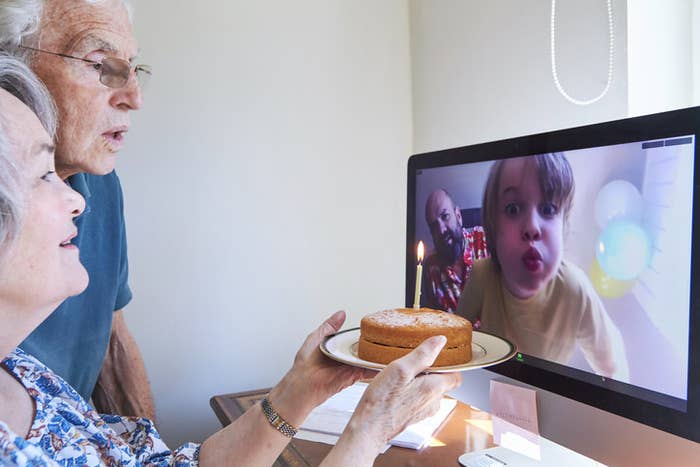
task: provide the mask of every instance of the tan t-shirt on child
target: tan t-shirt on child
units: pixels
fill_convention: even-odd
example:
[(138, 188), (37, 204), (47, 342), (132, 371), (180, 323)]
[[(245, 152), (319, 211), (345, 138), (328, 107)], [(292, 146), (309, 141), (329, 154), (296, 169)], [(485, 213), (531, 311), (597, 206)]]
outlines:
[(577, 266), (563, 260), (554, 278), (533, 296), (527, 299), (520, 299), (511, 294), (503, 284), (500, 273), (495, 270), (492, 258), (476, 261), (459, 303), (457, 313), (474, 322), (481, 320), (481, 330), (505, 337), (513, 342), (520, 352), (564, 364), (568, 363), (578, 342), (588, 362), (596, 373), (610, 376), (616, 367), (613, 363), (614, 345), (622, 346), (621, 336), (607, 314), (601, 301), (587, 277)]

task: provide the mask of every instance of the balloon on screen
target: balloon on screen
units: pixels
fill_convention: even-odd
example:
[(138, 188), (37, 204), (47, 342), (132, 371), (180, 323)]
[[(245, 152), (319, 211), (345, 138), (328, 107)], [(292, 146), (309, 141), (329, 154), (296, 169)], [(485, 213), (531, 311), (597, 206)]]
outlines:
[(627, 280), (625, 281), (612, 278), (605, 273), (598, 262), (597, 258), (594, 258), (589, 271), (589, 275), (592, 283), (596, 291), (601, 297), (610, 298), (618, 298), (622, 296), (633, 286), (637, 279)]
[(641, 221), (643, 205), (642, 197), (638, 189), (631, 183), (625, 180), (614, 180), (603, 186), (596, 197), (594, 210), (596, 221), (600, 228), (604, 229), (609, 222), (616, 219), (622, 219), (638, 223)]
[(596, 247), (596, 257), (604, 273), (614, 279), (625, 281), (636, 278), (648, 265), (651, 257), (652, 247), (650, 238), (646, 231), (637, 224), (626, 220), (613, 220), (608, 224), (599, 237)]

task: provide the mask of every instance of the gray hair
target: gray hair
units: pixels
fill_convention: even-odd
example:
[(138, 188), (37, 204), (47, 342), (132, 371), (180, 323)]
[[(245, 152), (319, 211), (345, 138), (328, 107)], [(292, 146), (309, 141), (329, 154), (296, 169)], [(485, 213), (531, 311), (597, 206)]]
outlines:
[[(19, 44), (34, 47), (38, 47), (37, 40), (41, 18), (46, 0), (1, 0), (0, 5), (0, 49), (17, 57), (28, 64), (34, 53), (30, 50), (21, 48)], [(121, 0), (127, 11), (130, 21), (132, 20), (133, 10), (129, 0)], [(106, 0), (83, 0), (84, 2), (93, 4), (100, 3)]]
[[(24, 195), (18, 163), (11, 154), (12, 146), (7, 136), (7, 122), (9, 117), (0, 106), (0, 260), (18, 235), (21, 224)], [(47, 89), (28, 67), (16, 58), (0, 52), (0, 88), (15, 96), (37, 115), (40, 121), (51, 137), (55, 136), (57, 117), (55, 106)]]

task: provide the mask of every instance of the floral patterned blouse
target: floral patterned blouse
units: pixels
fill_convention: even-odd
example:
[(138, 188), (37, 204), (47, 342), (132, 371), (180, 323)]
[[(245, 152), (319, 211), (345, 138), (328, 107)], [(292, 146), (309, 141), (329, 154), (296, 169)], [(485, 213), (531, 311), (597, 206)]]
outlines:
[(12, 432), (6, 424), (0, 420), (0, 465), (34, 466), (198, 466), (199, 444), (189, 443), (173, 451), (169, 450), (158, 434), (150, 420), (144, 418), (100, 415), (67, 383), (33, 357), (17, 349), (1, 362), (19, 380), (34, 400), (35, 406), (35, 417), (26, 438)]

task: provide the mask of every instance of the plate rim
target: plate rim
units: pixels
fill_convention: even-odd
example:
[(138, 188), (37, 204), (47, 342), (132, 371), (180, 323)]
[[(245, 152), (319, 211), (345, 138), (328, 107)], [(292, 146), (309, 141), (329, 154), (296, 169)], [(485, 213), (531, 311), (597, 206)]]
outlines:
[[(486, 335), (499, 340), (506, 344), (510, 350), (502, 357), (491, 362), (487, 362), (483, 364), (471, 365), (469, 363), (458, 365), (431, 367), (426, 368), (425, 373), (443, 373), (485, 368), (502, 363), (512, 358), (517, 352), (516, 346), (509, 340), (490, 332), (474, 330), (472, 334), (479, 334)], [(322, 353), (328, 357), (343, 364), (379, 371), (385, 368), (388, 364), (381, 364), (360, 359), (357, 357), (360, 362), (354, 362), (340, 359), (327, 348), (327, 343), (332, 339), (342, 334), (355, 331), (360, 331), (360, 326), (339, 331), (325, 337), (319, 347)]]

